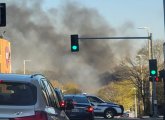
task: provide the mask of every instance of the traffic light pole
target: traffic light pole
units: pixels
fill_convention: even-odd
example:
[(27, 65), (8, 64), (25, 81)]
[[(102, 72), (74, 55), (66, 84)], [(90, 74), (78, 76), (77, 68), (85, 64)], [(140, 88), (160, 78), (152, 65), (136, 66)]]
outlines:
[[(152, 116), (153, 117), (157, 117), (158, 116), (157, 113), (157, 105), (156, 90), (156, 85), (155, 76), (152, 76), (152, 83), (151, 81), (149, 85), (150, 85), (149, 89), (150, 87), (150, 113)], [(149, 39), (149, 59), (153, 60), (153, 56), (152, 45), (152, 35), (150, 32), (151, 39)]]
[(157, 105), (156, 92), (156, 84), (155, 77), (152, 77), (152, 84), (153, 82), (152, 87), (152, 107), (153, 111), (152, 109), (153, 113), (153, 116), (151, 117), (158, 117), (157, 112)]
[[(164, 115), (163, 120), (165, 120), (165, 77), (163, 77), (164, 89)], [(165, 28), (165, 0), (163, 0), (163, 5), (164, 19), (164, 30)], [(165, 69), (165, 44), (164, 42), (163, 46), (164, 60), (164, 71)]]

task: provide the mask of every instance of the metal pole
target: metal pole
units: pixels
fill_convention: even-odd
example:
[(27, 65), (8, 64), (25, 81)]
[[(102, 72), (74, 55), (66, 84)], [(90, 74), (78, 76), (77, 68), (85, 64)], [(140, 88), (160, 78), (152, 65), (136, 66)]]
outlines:
[[(153, 59), (152, 48), (152, 33), (151, 35), (150, 31), (148, 27), (140, 27), (137, 29), (145, 29), (147, 31), (148, 37), (148, 59)], [(149, 91), (148, 89), (149, 92), (147, 94), (149, 101), (150, 105), (149, 103), (150, 107), (149, 106), (150, 109), (150, 115), (153, 115), (153, 111), (152, 100), (152, 81), (151, 83), (148, 79)]]
[[(163, 76), (164, 89), (164, 115), (163, 120), (165, 120), (165, 78)], [(165, 0), (163, 0), (163, 4), (164, 18), (164, 30), (165, 28)], [(164, 60), (164, 71), (165, 69), (165, 44), (164, 42), (163, 46)]]
[[(164, 88), (164, 111), (163, 120), (165, 120), (165, 78), (163, 74), (163, 78)], [(165, 69), (165, 43), (164, 41), (163, 47), (164, 59), (164, 71)], [(165, 0), (164, 1), (164, 5), (165, 5)], [(164, 8), (164, 12), (165, 14), (165, 10)], [(165, 6), (164, 6), (164, 7), (165, 7)]]
[(155, 77), (152, 77), (153, 89), (153, 93), (151, 94), (153, 94), (152, 98), (153, 112), (153, 117), (157, 117), (157, 105), (156, 92), (156, 84)]
[(24, 75), (25, 73), (25, 59), (23, 62), (24, 67), (23, 71), (24, 69)]
[(26, 62), (30, 62), (32, 60), (25, 60), (23, 61), (24, 69), (24, 74), (26, 74)]
[(135, 96), (134, 100), (135, 106), (135, 118), (137, 118), (137, 101), (136, 96), (137, 92), (136, 94), (136, 88), (134, 88), (135, 92)]
[[(156, 81), (155, 81), (155, 77), (152, 77), (152, 83), (150, 82), (150, 86), (151, 87), (150, 90), (152, 90), (152, 99), (151, 99), (152, 100), (152, 114), (153, 114), (153, 117), (157, 117), (157, 98), (156, 98)], [(152, 51), (152, 33), (150, 33), (150, 35), (151, 37), (150, 37), (150, 52), (151, 52), (150, 54), (151, 54), (151, 59), (153, 59), (153, 51)], [(152, 87), (151, 86), (152, 86)]]
[[(153, 116), (153, 90), (152, 85), (153, 87), (152, 83), (154, 82), (149, 81), (149, 89), (150, 93), (149, 91), (150, 105), (150, 115)], [(149, 55), (149, 59), (153, 59), (152, 50), (152, 39), (148, 39), (148, 49)], [(147, 34), (150, 36), (153, 34), (149, 33)]]
[[(151, 39), (151, 36), (146, 36), (148, 37), (81, 37), (77, 39)], [(151, 35), (152, 35), (152, 34), (151, 33)]]

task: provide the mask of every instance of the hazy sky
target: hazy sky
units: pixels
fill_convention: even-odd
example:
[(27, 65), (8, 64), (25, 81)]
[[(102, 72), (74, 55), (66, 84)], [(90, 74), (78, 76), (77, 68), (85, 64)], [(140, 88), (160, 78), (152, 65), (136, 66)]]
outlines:
[(96, 9), (109, 23), (112, 26), (119, 29), (125, 22), (132, 22), (134, 25), (136, 33), (140, 36), (144, 36), (147, 35), (145, 31), (143, 30), (136, 29), (136, 28), (141, 27), (148, 27), (151, 33), (152, 31), (153, 35), (153, 39), (164, 39), (164, 27), (163, 8), (163, 0), (44, 0), (45, 2), (44, 8), (45, 7), (46, 8), (53, 7), (51, 8), (57, 7), (61, 7), (61, 5), (68, 1), (71, 2), (77, 2), (77, 5)]

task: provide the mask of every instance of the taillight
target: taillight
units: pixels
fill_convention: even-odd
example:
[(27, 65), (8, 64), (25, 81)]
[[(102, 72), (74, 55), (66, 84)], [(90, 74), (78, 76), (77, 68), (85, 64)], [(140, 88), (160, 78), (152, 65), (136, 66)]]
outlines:
[(39, 111), (34, 113), (36, 114), (32, 116), (21, 117), (17, 118), (13, 118), (9, 120), (49, 120), (47, 118), (47, 114), (45, 112), (41, 112)]
[(92, 106), (88, 106), (90, 107), (87, 107), (87, 111), (89, 112), (93, 112), (94, 110)]
[(3, 80), (0, 80), (0, 83), (3, 83)]
[(65, 101), (62, 101), (58, 104), (60, 104), (60, 107), (65, 107)]
[(41, 112), (39, 111), (35, 113), (35, 120), (48, 120), (47, 115), (45, 112)]

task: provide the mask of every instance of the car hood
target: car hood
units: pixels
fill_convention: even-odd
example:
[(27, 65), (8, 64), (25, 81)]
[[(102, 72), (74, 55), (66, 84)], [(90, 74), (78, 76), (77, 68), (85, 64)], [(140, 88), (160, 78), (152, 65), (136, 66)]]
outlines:
[(11, 106), (1, 105), (0, 108), (0, 118), (14, 118), (26, 116), (30, 116), (35, 114), (34, 111), (34, 106)]

